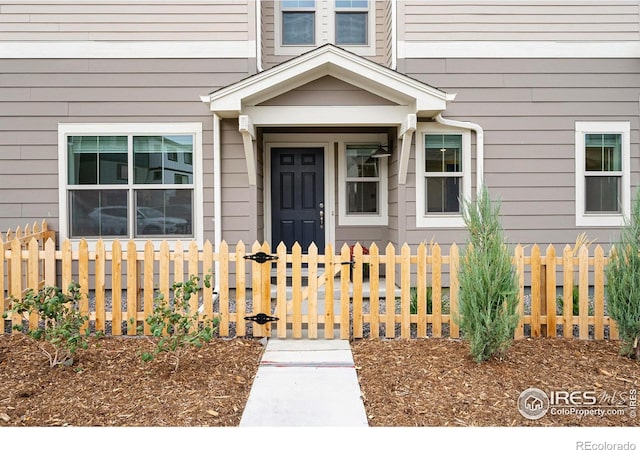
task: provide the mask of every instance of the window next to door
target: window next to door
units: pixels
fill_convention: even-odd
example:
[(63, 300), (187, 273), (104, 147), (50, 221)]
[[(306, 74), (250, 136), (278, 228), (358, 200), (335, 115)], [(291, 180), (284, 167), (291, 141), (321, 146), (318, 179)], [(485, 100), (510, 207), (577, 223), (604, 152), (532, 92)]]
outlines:
[(59, 124), (60, 198), (61, 218), (60, 229), (62, 237), (81, 238), (134, 239), (199, 238), (201, 233), (197, 218), (202, 217), (199, 206), (202, 169), (199, 164), (201, 152), (202, 124)]
[(339, 161), (338, 165), (339, 177), (339, 225), (388, 225), (388, 189), (387, 158), (375, 158), (371, 156), (378, 148), (379, 142), (363, 143), (351, 143), (339, 142)]
[(625, 217), (630, 217), (630, 122), (576, 122), (575, 142), (576, 148), (576, 226), (623, 226)]
[(436, 124), (421, 124), (417, 133), (416, 154), (416, 227), (464, 227), (462, 215), (463, 199), (471, 196), (471, 157), (470, 132), (466, 130), (455, 129)]

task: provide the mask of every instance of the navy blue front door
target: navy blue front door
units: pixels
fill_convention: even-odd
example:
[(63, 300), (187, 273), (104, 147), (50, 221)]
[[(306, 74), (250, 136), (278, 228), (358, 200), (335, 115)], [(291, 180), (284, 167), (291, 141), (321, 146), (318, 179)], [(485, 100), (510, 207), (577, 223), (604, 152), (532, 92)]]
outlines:
[(271, 155), (271, 166), (272, 244), (274, 249), (280, 242), (284, 242), (289, 250), (296, 241), (300, 244), (305, 252), (313, 241), (322, 252), (325, 246), (324, 213), (324, 157), (322, 148), (306, 148), (273, 148)]

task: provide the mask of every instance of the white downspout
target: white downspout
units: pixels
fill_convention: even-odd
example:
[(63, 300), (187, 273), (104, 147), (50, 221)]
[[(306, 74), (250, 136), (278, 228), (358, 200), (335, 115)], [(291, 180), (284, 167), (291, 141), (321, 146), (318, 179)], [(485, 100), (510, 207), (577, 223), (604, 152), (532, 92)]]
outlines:
[(397, 4), (397, 0), (392, 0), (391, 5), (391, 67), (392, 71), (397, 69), (397, 10), (396, 12)]
[(448, 126), (467, 129), (474, 131), (476, 134), (476, 176), (477, 192), (480, 193), (484, 183), (483, 179), (484, 141), (484, 132), (481, 126), (475, 123), (452, 120), (443, 118), (441, 113), (439, 113), (434, 117), (437, 123)]
[[(214, 252), (218, 254), (222, 238), (222, 214), (221, 201), (222, 197), (221, 182), (221, 151), (220, 128), (220, 117), (215, 113), (213, 113), (213, 185), (214, 207)], [(214, 292), (220, 292), (220, 280), (218, 275), (220, 272), (220, 261), (214, 262), (215, 283)]]
[(258, 73), (263, 71), (262, 63), (261, 58), (262, 58), (261, 41), (261, 0), (255, 0), (256, 10), (255, 14), (256, 26), (256, 67)]

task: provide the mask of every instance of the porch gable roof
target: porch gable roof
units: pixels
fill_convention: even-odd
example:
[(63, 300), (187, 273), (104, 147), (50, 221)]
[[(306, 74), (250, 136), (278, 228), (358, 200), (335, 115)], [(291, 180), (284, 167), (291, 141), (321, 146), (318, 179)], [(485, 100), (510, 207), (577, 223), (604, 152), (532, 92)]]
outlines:
[[(201, 97), (202, 101), (210, 104), (210, 110), (223, 118), (234, 118), (244, 114), (250, 114), (255, 124), (262, 121), (258, 116), (273, 117), (268, 107), (257, 105), (325, 76), (331, 76), (388, 100), (398, 106), (384, 106), (372, 107), (379, 110), (377, 114), (369, 107), (369, 117), (362, 117), (350, 111), (350, 107), (312, 106), (307, 110), (303, 107), (289, 107), (296, 111), (286, 119), (291, 125), (326, 124), (366, 124), (399, 123), (397, 118), (406, 117), (407, 114), (414, 114), (419, 117), (432, 117), (446, 109), (446, 103), (455, 99), (455, 94), (450, 94), (331, 44), (327, 44), (283, 63)], [(264, 116), (258, 113), (264, 108)], [(292, 118), (300, 123), (291, 123)]]

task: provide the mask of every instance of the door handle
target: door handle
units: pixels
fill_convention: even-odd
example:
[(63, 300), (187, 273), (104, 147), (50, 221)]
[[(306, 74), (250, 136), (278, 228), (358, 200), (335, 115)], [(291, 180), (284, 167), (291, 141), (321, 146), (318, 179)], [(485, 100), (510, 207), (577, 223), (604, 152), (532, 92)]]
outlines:
[(320, 210), (319, 214), (320, 220), (320, 228), (323, 229), (324, 225), (324, 204), (321, 202), (319, 205)]

